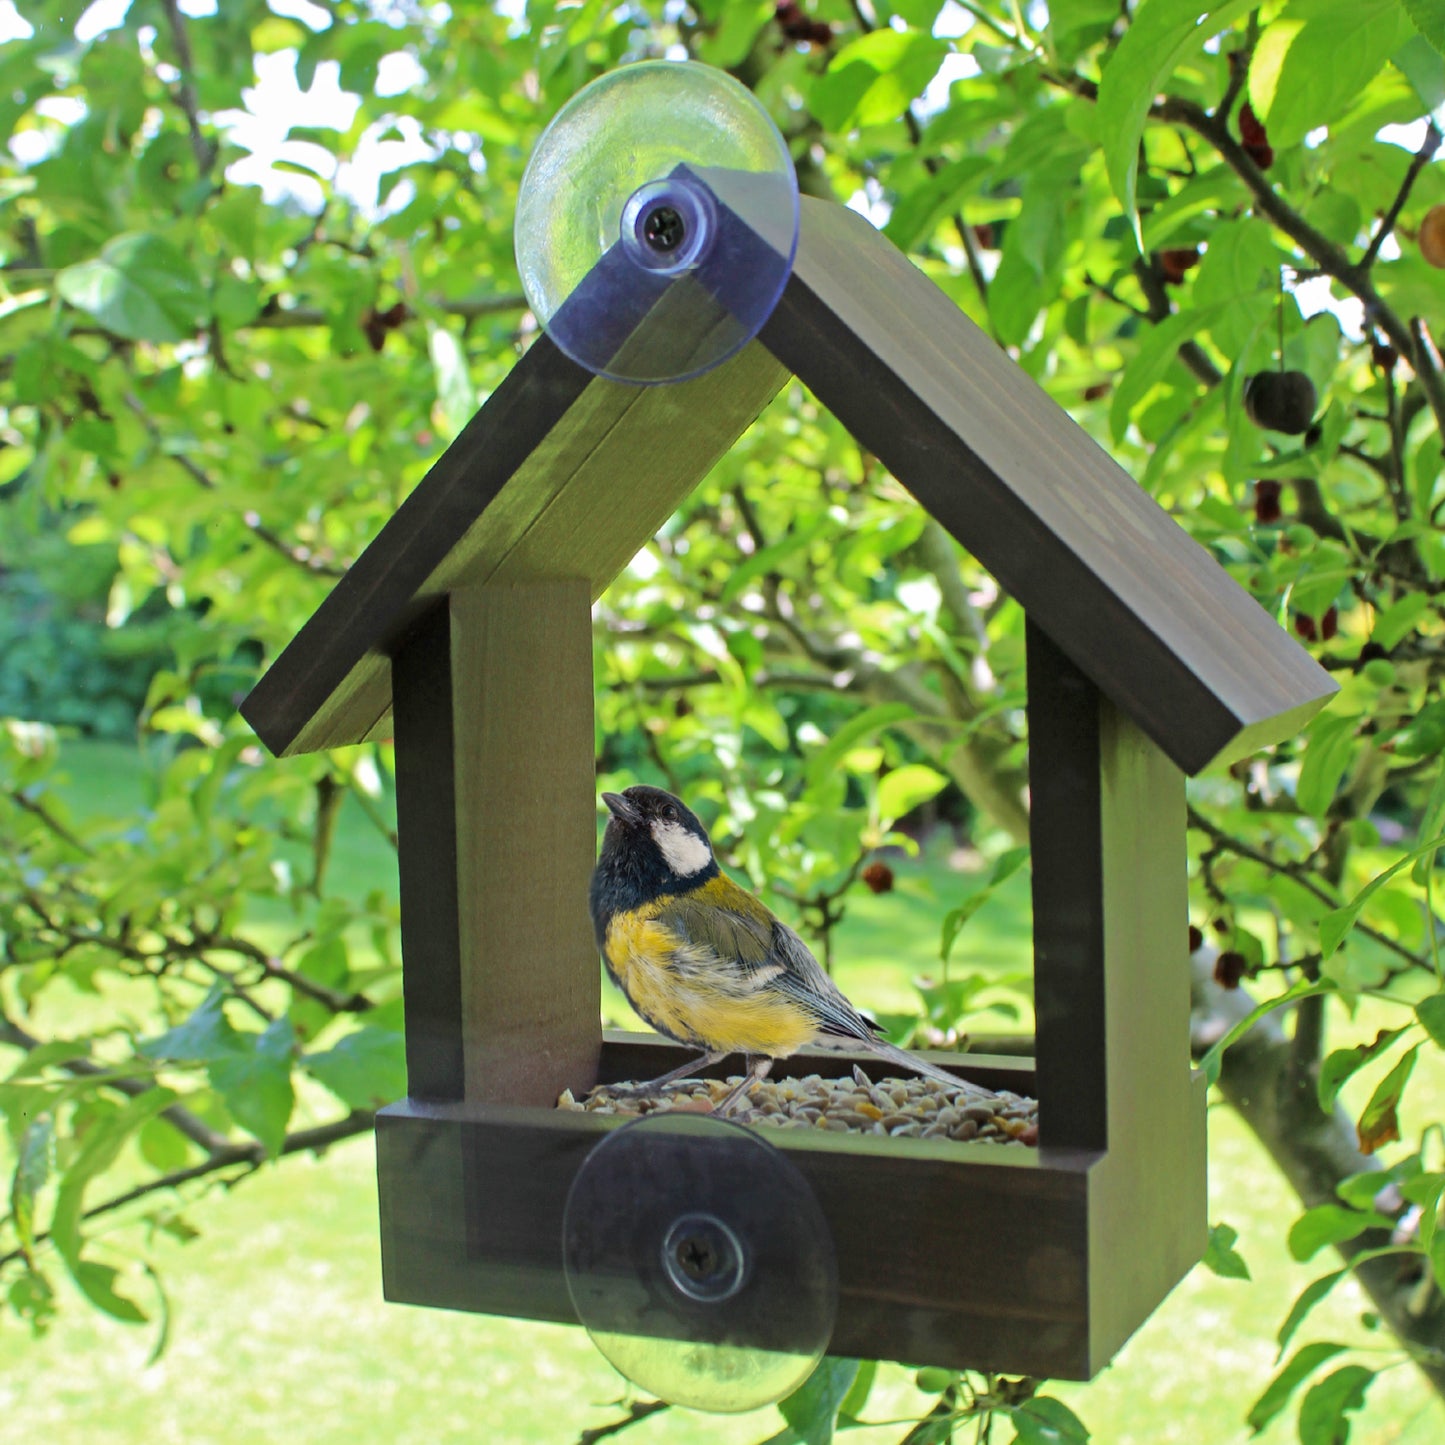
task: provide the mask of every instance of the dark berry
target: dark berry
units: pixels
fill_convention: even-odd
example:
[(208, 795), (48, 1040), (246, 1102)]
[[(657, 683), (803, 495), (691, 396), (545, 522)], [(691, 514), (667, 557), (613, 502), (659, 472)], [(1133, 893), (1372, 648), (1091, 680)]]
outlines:
[(894, 873), (889, 865), (880, 861), (874, 861), (864, 868), (861, 875), (863, 882), (875, 895), (891, 891), (894, 886)]
[(1255, 482), (1255, 516), (1258, 523), (1266, 525), (1280, 521), (1282, 516), (1281, 496), (1282, 490), (1282, 482), (1272, 479), (1262, 479)]
[(1214, 980), (1225, 989), (1236, 989), (1247, 969), (1247, 961), (1239, 951), (1227, 950), (1220, 953), (1216, 960), (1214, 970)]
[(1314, 416), (1318, 397), (1313, 383), (1306, 373), (1298, 371), (1267, 371), (1253, 374), (1246, 379), (1243, 394), (1244, 405), (1247, 416), (1258, 427), (1291, 435), (1300, 435), (1308, 431)]
[(1318, 639), (1318, 628), (1314, 618), (1306, 614), (1295, 614), (1293, 622), (1296, 633), (1303, 639), (1307, 641), (1314, 641)]
[(1159, 252), (1159, 261), (1163, 279), (1166, 284), (1178, 284), (1182, 282), (1187, 272), (1198, 263), (1199, 253), (1196, 247), (1166, 249)]
[(1189, 943), (1189, 954), (1196, 953), (1203, 943), (1203, 932), (1196, 926), (1191, 924), (1188, 931)]

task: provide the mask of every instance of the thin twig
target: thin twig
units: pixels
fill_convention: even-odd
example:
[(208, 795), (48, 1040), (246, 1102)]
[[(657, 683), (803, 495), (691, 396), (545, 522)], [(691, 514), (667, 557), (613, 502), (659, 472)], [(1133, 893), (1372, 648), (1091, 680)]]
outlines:
[[(1204, 833), (1222, 849), (1288, 878), (1332, 909), (1342, 906), (1340, 898), (1319, 884), (1297, 865), (1280, 862), (1220, 828), (1190, 806), (1187, 817), (1189, 827)], [(1365, 924), (1356, 922), (1355, 930), (1393, 953), (1414, 967), (1431, 970), (1431, 964), (1428, 959), (1409, 950), (1399, 943)]]
[(595, 1445), (599, 1441), (618, 1434), (652, 1415), (671, 1408), (670, 1403), (662, 1400), (635, 1401), (631, 1404), (625, 1417), (601, 1426), (583, 1430), (578, 1439), (578, 1445)]
[(1442, 133), (1433, 120), (1428, 123), (1421, 145), (1413, 157), (1391, 206), (1382, 219), (1359, 263), (1362, 270), (1368, 270), (1377, 258), (1384, 241), (1392, 232), (1420, 173), (1435, 155), (1442, 142)]
[(191, 145), (201, 177), (209, 178), (217, 154), (217, 145), (206, 139), (201, 126), (198, 97), (193, 83), (194, 61), (184, 20), (176, 0), (162, 0), (162, 7), (165, 12), (178, 63), (179, 77), (175, 90), (176, 101), (186, 117)]
[(93, 850), (73, 833), (43, 805), (27, 797), (20, 789), (7, 789), (5, 795), (19, 808), (37, 819), (59, 840), (85, 856), (93, 856)]
[[(324, 562), (302, 547), (292, 545), (261, 521), (253, 512), (241, 513), (242, 524), (261, 541), (291, 562), (315, 575), (338, 579), (345, 574), (345, 568)], [(220, 492), (220, 484), (186, 454), (165, 449), (163, 434), (140, 400), (132, 392), (124, 395), (125, 404), (141, 421), (154, 445), (185, 471), (199, 486), (210, 492)]]

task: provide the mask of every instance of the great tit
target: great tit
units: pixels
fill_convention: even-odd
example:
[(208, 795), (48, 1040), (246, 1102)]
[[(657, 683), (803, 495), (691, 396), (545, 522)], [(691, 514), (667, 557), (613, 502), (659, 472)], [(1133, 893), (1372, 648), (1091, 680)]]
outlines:
[(869, 1050), (889, 1062), (979, 1097), (992, 1095), (887, 1043), (877, 1025), (854, 1008), (819, 964), (805, 943), (758, 899), (722, 872), (703, 824), (678, 798), (654, 786), (633, 786), (621, 794), (601, 794), (610, 814), (590, 891), (590, 906), (598, 945), (610, 975), (635, 1010), (656, 1031), (705, 1055), (643, 1086), (651, 1091), (738, 1052), (749, 1058), (749, 1071), (716, 1112), (726, 1113), (768, 1072), (773, 1061), (808, 1046)]

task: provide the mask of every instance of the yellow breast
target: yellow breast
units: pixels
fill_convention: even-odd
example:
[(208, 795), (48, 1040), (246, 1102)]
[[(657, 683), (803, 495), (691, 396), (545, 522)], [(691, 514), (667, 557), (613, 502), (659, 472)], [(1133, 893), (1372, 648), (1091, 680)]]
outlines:
[(785, 1058), (812, 1040), (817, 1026), (799, 1003), (778, 991), (764, 975), (746, 970), (734, 959), (721, 957), (711, 947), (689, 943), (657, 919), (672, 901), (664, 897), (632, 913), (615, 915), (608, 928), (605, 944), (609, 964), (636, 1012), (657, 1030), (699, 1049)]

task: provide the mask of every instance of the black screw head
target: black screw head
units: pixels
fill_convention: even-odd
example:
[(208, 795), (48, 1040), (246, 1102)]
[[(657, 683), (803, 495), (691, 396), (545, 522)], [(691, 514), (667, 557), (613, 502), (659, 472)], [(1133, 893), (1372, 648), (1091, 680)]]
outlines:
[(689, 1235), (678, 1242), (675, 1253), (679, 1266), (688, 1277), (699, 1282), (706, 1282), (718, 1271), (721, 1261), (711, 1241), (702, 1236)]
[(652, 209), (643, 219), (642, 236), (647, 245), (657, 252), (668, 253), (675, 251), (685, 238), (687, 227), (681, 214), (673, 205), (661, 204)]

